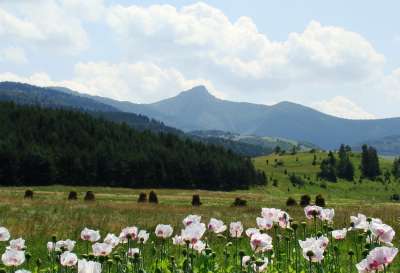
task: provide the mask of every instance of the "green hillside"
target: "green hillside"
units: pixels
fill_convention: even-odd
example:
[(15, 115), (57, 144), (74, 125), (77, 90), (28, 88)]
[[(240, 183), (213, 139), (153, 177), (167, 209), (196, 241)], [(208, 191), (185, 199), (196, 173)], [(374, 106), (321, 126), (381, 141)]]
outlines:
[[(254, 164), (257, 169), (264, 171), (267, 175), (269, 180), (266, 189), (255, 188), (256, 191), (265, 190), (267, 193), (284, 198), (289, 196), (293, 197), (298, 201), (301, 194), (309, 194), (312, 198), (318, 194), (322, 194), (326, 199), (331, 200), (337, 203), (351, 202), (363, 200), (367, 202), (382, 201), (389, 201), (391, 195), (400, 193), (400, 181), (398, 181), (391, 175), (390, 181), (384, 182), (384, 176), (379, 177), (374, 181), (364, 179), (360, 180), (360, 170), (361, 154), (357, 153), (352, 153), (350, 157), (355, 167), (355, 178), (353, 182), (340, 179), (335, 183), (322, 180), (317, 178), (317, 174), (320, 169), (320, 162), (327, 157), (327, 153), (323, 152), (319, 152), (315, 153), (317, 160), (316, 165), (312, 164), (314, 157), (314, 153), (305, 152), (294, 155), (278, 155), (274, 154), (253, 159)], [(290, 181), (291, 174), (301, 177), (305, 182), (304, 187), (294, 187)], [(380, 165), (383, 174), (387, 170), (391, 170), (393, 161), (388, 159), (380, 158)], [(282, 162), (280, 166), (278, 162)]]
[(23, 106), (10, 103), (0, 103), (0, 185), (16, 186), (21, 185), (49, 185), (53, 184), (95, 186), (117, 186), (135, 188), (146, 187), (225, 189), (225, 190), (244, 189), (254, 184), (263, 184), (265, 180), (261, 173), (256, 172), (250, 161), (220, 147), (205, 144), (181, 138), (172, 134), (155, 134), (148, 131), (141, 132), (131, 128), (126, 124), (119, 124), (100, 118), (95, 118), (86, 113), (60, 109), (47, 109), (34, 106)]

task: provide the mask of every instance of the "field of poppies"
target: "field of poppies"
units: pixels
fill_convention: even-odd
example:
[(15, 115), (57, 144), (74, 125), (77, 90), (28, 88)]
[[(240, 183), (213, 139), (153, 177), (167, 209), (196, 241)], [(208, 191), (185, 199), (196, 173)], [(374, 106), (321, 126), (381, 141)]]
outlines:
[[(36, 200), (20, 200), (8, 195), (3, 197), (0, 214), (1, 223), (0, 234), (3, 272), (55, 272), (63, 273), (78, 272), (82, 273), (117, 272), (131, 273), (147, 272), (307, 272), (399, 272), (399, 263), (396, 259), (398, 240), (395, 235), (398, 225), (397, 218), (399, 211), (397, 207), (388, 206), (384, 207), (368, 206), (345, 208), (336, 205), (332, 208), (324, 208), (313, 205), (302, 208), (263, 208), (257, 205), (244, 208), (236, 208), (217, 203), (199, 208), (192, 208), (188, 206), (165, 204), (154, 205), (144, 204), (126, 205), (121, 194), (108, 195), (108, 201), (99, 200), (92, 203), (72, 202), (56, 200), (54, 192)], [(218, 200), (218, 194), (213, 194), (213, 200)], [(221, 193), (220, 201), (227, 197)]]

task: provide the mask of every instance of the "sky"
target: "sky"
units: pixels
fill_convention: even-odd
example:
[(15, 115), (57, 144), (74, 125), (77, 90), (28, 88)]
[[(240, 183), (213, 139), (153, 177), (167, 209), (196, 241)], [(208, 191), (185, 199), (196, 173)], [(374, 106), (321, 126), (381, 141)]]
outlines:
[(151, 103), (173, 96), (196, 85), (205, 85), (212, 94), (223, 99), (271, 105), (283, 101), (290, 101), (306, 105), (326, 113), (345, 118), (368, 119), (400, 116), (400, 15), (400, 1), (348, 0), (323, 1), (317, 0), (272, 0), (167, 1), (89, 0), (0, 0), (0, 81), (20, 81), (42, 86), (63, 86), (78, 91), (138, 103)]

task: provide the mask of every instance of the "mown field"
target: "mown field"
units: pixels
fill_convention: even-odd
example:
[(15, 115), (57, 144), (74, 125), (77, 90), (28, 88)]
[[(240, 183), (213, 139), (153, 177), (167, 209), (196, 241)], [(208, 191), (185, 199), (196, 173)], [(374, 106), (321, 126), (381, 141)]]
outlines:
[[(178, 233), (182, 227), (182, 219), (189, 214), (197, 214), (202, 216), (205, 223), (212, 217), (221, 219), (226, 223), (233, 221), (241, 221), (246, 228), (256, 226), (255, 218), (260, 215), (261, 207), (277, 207), (285, 210), (298, 222), (305, 221), (303, 207), (286, 207), (286, 200), (290, 196), (298, 200), (302, 194), (308, 193), (313, 199), (316, 194), (322, 194), (326, 199), (327, 207), (333, 207), (336, 213), (334, 227), (350, 226), (350, 215), (355, 215), (360, 212), (372, 217), (378, 217), (400, 233), (400, 203), (389, 202), (389, 195), (400, 192), (399, 182), (393, 181), (385, 185), (375, 181), (350, 182), (326, 183), (328, 187), (322, 188), (314, 178), (319, 166), (312, 166), (313, 155), (308, 153), (295, 155), (279, 156), (274, 155), (254, 159), (255, 166), (259, 169), (265, 170), (270, 180), (268, 186), (253, 188), (247, 191), (222, 192), (155, 189), (160, 204), (138, 204), (137, 199), (140, 192), (147, 192), (151, 190), (112, 188), (94, 188), (55, 186), (45, 187), (31, 187), (34, 193), (32, 201), (23, 198), (26, 187), (0, 187), (0, 225), (9, 228), (13, 238), (22, 237), (26, 239), (28, 250), (36, 257), (46, 257), (47, 253), (46, 244), (53, 235), (60, 239), (72, 239), (78, 241), (78, 249), (84, 249), (84, 244), (79, 241), (80, 232), (85, 227), (101, 230), (103, 237), (108, 232), (119, 233), (123, 227), (134, 225), (153, 232), (158, 223), (171, 224)], [(289, 173), (293, 172), (311, 177), (311, 183), (302, 188), (296, 188), (290, 185), (285, 169)], [(89, 190), (95, 192), (96, 202), (83, 202), (84, 193)], [(248, 206), (239, 208), (232, 206), (232, 202), (237, 197), (247, 200)], [(199, 194), (203, 204), (199, 207), (191, 207), (192, 194)], [(78, 201), (66, 201), (69, 191), (78, 191)], [(284, 162), (284, 166), (274, 168), (273, 163), (276, 156)], [(390, 168), (391, 160), (382, 160), (381, 169)], [(398, 258), (392, 270), (400, 270)], [(395, 247), (400, 245), (399, 235), (394, 240)], [(318, 153), (318, 160), (322, 159), (326, 154)], [(353, 159), (356, 165), (360, 158), (354, 155)], [(243, 242), (243, 248), (249, 249), (248, 242)], [(273, 178), (279, 182), (277, 186), (272, 185)], [(265, 160), (269, 160), (268, 166)]]

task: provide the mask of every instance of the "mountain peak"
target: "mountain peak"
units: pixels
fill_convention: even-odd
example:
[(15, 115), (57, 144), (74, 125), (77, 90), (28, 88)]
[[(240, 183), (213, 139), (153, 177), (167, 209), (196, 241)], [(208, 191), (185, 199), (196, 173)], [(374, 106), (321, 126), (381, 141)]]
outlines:
[(210, 98), (214, 98), (214, 97), (207, 89), (204, 85), (198, 85), (200, 86), (196, 86), (188, 90), (184, 91), (179, 94), (179, 96), (188, 96), (198, 98), (202, 98), (206, 97)]

